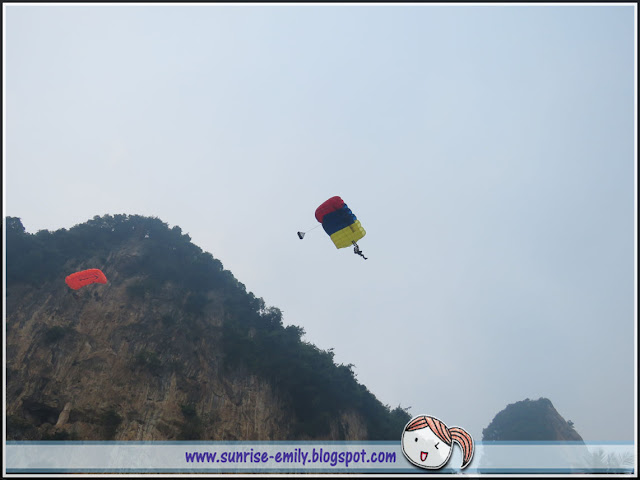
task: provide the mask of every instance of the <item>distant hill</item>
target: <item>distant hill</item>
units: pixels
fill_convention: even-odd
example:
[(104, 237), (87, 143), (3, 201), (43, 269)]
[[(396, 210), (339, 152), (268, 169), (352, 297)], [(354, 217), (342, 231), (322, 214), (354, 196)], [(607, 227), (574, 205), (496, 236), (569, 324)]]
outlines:
[[(134, 215), (104, 215), (67, 229), (26, 233), (19, 217), (6, 217), (6, 394), (7, 440), (398, 440), (410, 414), (399, 406), (391, 410), (354, 378), (353, 365), (335, 364), (333, 354), (301, 339), (305, 331), (296, 325), (283, 326), (282, 312), (253, 295), (210, 253), (201, 251), (178, 226), (172, 228), (157, 218)], [(69, 273), (91, 268), (101, 268), (109, 283), (88, 285), (74, 293), (64, 282)]]
[(509, 405), (495, 416), (487, 428), (483, 429), (483, 441), (576, 441), (583, 442), (582, 438), (576, 431), (570, 421), (566, 421), (556, 410), (549, 399), (540, 398), (536, 400), (527, 399)]

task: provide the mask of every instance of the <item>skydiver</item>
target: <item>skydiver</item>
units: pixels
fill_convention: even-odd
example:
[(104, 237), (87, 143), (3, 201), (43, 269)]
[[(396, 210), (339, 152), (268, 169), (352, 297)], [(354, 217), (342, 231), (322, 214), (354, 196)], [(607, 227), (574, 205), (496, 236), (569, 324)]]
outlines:
[(367, 257), (365, 257), (357, 244), (358, 243), (353, 242), (354, 246), (354, 253), (359, 255), (363, 257), (366, 261)]

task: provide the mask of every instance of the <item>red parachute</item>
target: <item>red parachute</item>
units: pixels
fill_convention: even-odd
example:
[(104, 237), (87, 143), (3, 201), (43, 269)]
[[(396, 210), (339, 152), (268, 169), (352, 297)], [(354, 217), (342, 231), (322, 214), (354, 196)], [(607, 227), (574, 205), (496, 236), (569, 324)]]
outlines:
[(97, 283), (106, 284), (107, 281), (106, 277), (102, 271), (98, 269), (89, 269), (82, 271), (76, 272), (66, 277), (65, 280), (66, 284), (72, 289), (77, 290), (85, 286), (93, 283)]

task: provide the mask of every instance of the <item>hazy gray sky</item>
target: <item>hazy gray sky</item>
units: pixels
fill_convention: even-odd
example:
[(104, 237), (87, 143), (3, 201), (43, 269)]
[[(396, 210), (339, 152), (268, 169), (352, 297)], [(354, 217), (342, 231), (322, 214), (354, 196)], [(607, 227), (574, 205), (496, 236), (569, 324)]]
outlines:
[[(195, 244), (215, 255), (252, 293), (284, 311), (284, 322), (305, 328), (305, 339), (323, 349), (334, 348), (337, 363), (354, 363), (357, 376), (383, 403), (440, 418), (449, 426), (462, 426), (478, 440), (493, 417), (509, 403), (546, 396), (589, 442), (634, 440), (636, 304), (635, 289), (635, 120), (635, 5), (291, 5), (4, 5), (5, 90), (4, 214), (21, 218), (28, 232), (72, 227), (97, 215), (124, 213), (155, 216), (189, 234)], [(315, 227), (314, 208), (333, 195), (341, 195), (368, 233), (359, 243), (368, 261), (335, 246), (320, 227), (300, 241), (295, 232)]]

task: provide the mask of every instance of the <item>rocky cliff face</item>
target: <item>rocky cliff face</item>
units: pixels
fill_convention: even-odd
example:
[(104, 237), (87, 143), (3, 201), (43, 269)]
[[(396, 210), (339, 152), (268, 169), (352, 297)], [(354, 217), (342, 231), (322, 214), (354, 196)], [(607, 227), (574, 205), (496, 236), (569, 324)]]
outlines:
[(573, 425), (564, 419), (556, 410), (549, 399), (541, 398), (534, 401), (528, 399), (509, 405), (496, 415), (488, 427), (483, 430), (483, 441), (583, 441), (582, 437), (574, 430)]
[[(184, 302), (168, 282), (152, 292), (135, 293), (140, 281), (134, 274), (123, 274), (139, 254), (142, 240), (133, 239), (104, 258), (84, 258), (79, 268), (102, 268), (109, 281), (106, 285), (92, 284), (74, 293), (64, 284), (64, 277), (35, 286), (19, 283), (7, 285), (7, 388), (6, 399), (8, 439), (159, 440), (199, 439), (208, 440), (281, 440), (306, 438), (295, 431), (295, 422), (286, 392), (279, 391), (263, 379), (237, 368), (225, 368), (221, 347), (221, 327), (228, 313), (215, 290), (207, 292), (207, 304), (197, 316), (184, 312)], [(367, 440), (367, 430), (359, 412), (343, 411), (333, 422), (323, 439)]]

